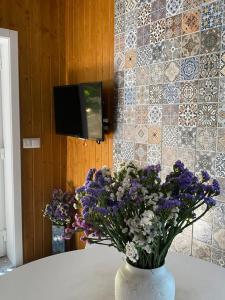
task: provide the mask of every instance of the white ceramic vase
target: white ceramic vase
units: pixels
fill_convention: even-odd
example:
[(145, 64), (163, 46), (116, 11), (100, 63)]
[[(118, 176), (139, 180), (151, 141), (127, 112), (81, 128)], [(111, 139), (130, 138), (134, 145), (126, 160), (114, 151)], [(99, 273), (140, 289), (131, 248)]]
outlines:
[(137, 268), (132, 266), (126, 262), (121, 266), (117, 272), (115, 280), (115, 300), (175, 300), (175, 281), (172, 275), (166, 268), (164, 265), (158, 268), (154, 269), (143, 269)]

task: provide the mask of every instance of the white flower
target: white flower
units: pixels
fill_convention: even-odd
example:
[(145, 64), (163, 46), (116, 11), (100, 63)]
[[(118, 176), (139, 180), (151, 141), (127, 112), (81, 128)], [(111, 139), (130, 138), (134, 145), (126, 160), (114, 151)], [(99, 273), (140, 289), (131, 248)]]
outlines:
[(155, 216), (153, 211), (149, 210), (147, 211), (145, 211), (142, 215), (142, 217), (140, 223), (141, 226), (150, 226), (152, 225), (152, 221)]
[(128, 228), (123, 228), (122, 230), (122, 234), (123, 232), (124, 234), (128, 232)]
[(139, 258), (137, 249), (136, 248), (134, 243), (132, 242), (128, 242), (126, 245), (126, 257), (131, 261), (135, 263), (137, 262)]

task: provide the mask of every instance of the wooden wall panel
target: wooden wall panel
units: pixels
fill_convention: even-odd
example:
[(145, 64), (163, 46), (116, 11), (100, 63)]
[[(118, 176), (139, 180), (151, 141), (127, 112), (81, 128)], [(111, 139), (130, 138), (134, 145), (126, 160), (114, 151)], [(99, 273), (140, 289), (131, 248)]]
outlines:
[[(106, 109), (112, 123), (113, 86), (113, 72), (114, 38), (114, 0), (71, 0), (66, 2), (66, 65), (67, 83), (74, 83), (96, 81), (103, 81), (103, 95), (106, 105)], [(94, 167), (98, 168), (104, 165), (112, 166), (112, 133), (105, 135), (105, 141), (99, 145), (92, 141), (83, 141), (76, 138), (68, 138), (67, 147), (68, 151), (67, 168), (67, 179), (73, 182), (76, 187), (82, 184), (89, 168)], [(77, 237), (77, 248), (82, 246)]]
[(53, 86), (65, 83), (65, 0), (47, 0), (43, 1), (37, 0), (0, 0), (0, 27), (18, 31), (19, 35), (19, 60), (20, 94), (21, 138), (32, 137), (40, 137), (42, 145), (40, 149), (22, 150), (22, 200), (24, 260), (26, 262), (51, 254), (51, 240), (50, 221), (42, 219), (42, 211), (45, 205), (50, 200), (52, 188), (56, 186), (65, 186), (66, 178), (66, 138), (55, 135), (54, 128), (52, 90)]

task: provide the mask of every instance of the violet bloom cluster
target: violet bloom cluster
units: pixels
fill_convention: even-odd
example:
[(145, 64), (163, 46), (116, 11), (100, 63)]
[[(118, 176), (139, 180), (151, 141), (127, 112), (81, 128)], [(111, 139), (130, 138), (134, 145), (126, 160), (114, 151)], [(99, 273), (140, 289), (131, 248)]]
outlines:
[(69, 226), (70, 223), (73, 222), (75, 213), (75, 209), (74, 205), (76, 201), (74, 192), (64, 192), (60, 189), (54, 189), (52, 195), (52, 199), (50, 203), (46, 205), (43, 215), (44, 217), (48, 217), (52, 222), (53, 224), (58, 225), (65, 226)]
[[(91, 243), (104, 244), (113, 246), (126, 255), (128, 262), (138, 267), (145, 268), (149, 268), (158, 267), (164, 263), (165, 257), (172, 242), (176, 235), (180, 233), (187, 227), (191, 225), (203, 216), (210, 208), (216, 204), (215, 198), (220, 192), (219, 182), (211, 179), (208, 173), (204, 170), (199, 177), (187, 169), (181, 161), (177, 161), (173, 166), (173, 170), (166, 178), (164, 182), (161, 182), (160, 175), (161, 170), (160, 165), (150, 166), (143, 168), (139, 168), (131, 162), (122, 165), (120, 170), (112, 176), (110, 171), (106, 166), (99, 170), (93, 169), (89, 171), (84, 185), (76, 190), (76, 199), (79, 203), (80, 213), (76, 214), (74, 222), (72, 226), (66, 233), (71, 234), (77, 231), (83, 231), (85, 235), (83, 239)], [(198, 213), (198, 207), (203, 207), (202, 214)]]

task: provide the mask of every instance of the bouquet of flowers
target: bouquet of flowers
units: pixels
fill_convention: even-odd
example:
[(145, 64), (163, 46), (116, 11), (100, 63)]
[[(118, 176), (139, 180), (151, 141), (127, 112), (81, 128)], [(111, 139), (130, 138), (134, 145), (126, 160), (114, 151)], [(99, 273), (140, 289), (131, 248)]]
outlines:
[(75, 192), (64, 192), (60, 189), (54, 189), (52, 195), (52, 199), (50, 203), (46, 205), (43, 215), (44, 217), (48, 217), (52, 222), (54, 225), (67, 226), (68, 226), (73, 222), (76, 211), (74, 206), (76, 202), (75, 196)]
[[(217, 180), (212, 180), (206, 171), (202, 171), (200, 179), (187, 169), (181, 161), (177, 161), (173, 167), (173, 171), (166, 177), (165, 182), (161, 182), (159, 175), (160, 169), (160, 165), (148, 166), (142, 169), (138, 168), (132, 163), (128, 163), (121, 166), (121, 169), (112, 176), (109, 169), (105, 167), (99, 170), (91, 169), (87, 176), (85, 184), (76, 191), (76, 198), (82, 209), (81, 212), (75, 215), (75, 221), (72, 227), (67, 229), (67, 235), (79, 230), (84, 231), (85, 235), (83, 238), (86, 242), (113, 246), (125, 254), (128, 263), (136, 267), (146, 269), (151, 269), (159, 267), (163, 265), (168, 251), (175, 236), (180, 233), (187, 227), (191, 225), (206, 214), (216, 202), (213, 197), (220, 193), (220, 188)], [(200, 206), (204, 207), (203, 211), (199, 216), (196, 212)]]

